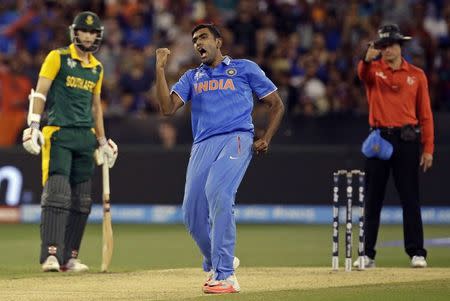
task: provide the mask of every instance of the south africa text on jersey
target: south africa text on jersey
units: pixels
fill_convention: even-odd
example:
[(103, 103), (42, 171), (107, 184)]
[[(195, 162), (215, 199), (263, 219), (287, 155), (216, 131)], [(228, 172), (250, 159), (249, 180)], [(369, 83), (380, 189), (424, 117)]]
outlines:
[(228, 79), (224, 80), (224, 79), (217, 80), (213, 79), (213, 80), (204, 81), (199, 83), (195, 83), (194, 86), (195, 90), (197, 94), (208, 91), (219, 90), (235, 90), (235, 86), (233, 81), (232, 79)]
[(92, 92), (94, 87), (95, 87), (96, 83), (85, 79), (71, 76), (67, 76), (66, 81), (66, 86), (70, 87), (75, 88), (86, 90), (90, 92)]

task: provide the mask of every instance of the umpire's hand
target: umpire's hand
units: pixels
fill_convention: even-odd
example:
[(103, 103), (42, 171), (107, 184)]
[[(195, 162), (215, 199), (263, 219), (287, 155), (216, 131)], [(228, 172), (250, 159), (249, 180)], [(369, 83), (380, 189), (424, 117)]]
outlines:
[(430, 168), (431, 168), (433, 161), (433, 157), (432, 155), (427, 153), (423, 153), (421, 157), (420, 164), (423, 168), (424, 173), (425, 172)]
[(375, 48), (374, 43), (373, 41), (369, 43), (368, 48), (365, 55), (364, 60), (364, 61), (368, 63), (372, 61), (377, 58), (380, 54), (381, 52), (380, 50)]

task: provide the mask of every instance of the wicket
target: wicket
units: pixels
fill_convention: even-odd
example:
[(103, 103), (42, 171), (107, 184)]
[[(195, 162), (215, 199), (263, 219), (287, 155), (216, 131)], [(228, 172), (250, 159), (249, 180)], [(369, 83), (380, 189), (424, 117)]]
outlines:
[(346, 182), (346, 222), (345, 245), (345, 271), (352, 271), (352, 219), (353, 185), (353, 176), (358, 176), (358, 189), (359, 219), (359, 239), (358, 250), (359, 270), (365, 269), (364, 255), (364, 189), (365, 173), (359, 170), (339, 170), (333, 173), (333, 217), (332, 252), (332, 269), (336, 271), (339, 269), (339, 189), (339, 180), (341, 176), (345, 176)]

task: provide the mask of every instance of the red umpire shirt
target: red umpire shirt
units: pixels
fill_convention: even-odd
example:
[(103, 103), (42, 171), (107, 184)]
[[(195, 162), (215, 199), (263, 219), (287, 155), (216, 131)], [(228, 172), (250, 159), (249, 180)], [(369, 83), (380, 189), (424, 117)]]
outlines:
[(369, 123), (371, 127), (400, 127), (408, 124), (419, 125), (422, 131), (422, 138), (423, 152), (432, 155), (434, 150), (434, 127), (429, 95), (427, 79), (423, 70), (407, 62), (402, 57), (402, 62), (401, 66), (398, 70), (394, 70), (390, 67), (382, 60), (374, 61), (370, 63), (359, 62), (358, 67), (358, 76), (364, 82), (369, 106)]

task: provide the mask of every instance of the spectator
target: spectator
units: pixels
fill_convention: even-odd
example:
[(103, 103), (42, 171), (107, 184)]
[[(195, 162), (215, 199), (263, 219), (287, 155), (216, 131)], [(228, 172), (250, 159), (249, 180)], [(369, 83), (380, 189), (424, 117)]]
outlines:
[(25, 124), (28, 95), (32, 87), (30, 80), (25, 76), (23, 75), (22, 62), (11, 57), (0, 56), (0, 141), (0, 147), (10, 146), (15, 144), (18, 136)]
[(145, 66), (144, 57), (138, 49), (130, 49), (129, 53), (130, 55), (130, 64), (126, 68), (127, 70), (120, 77), (119, 85), (122, 91), (122, 100), (121, 102), (125, 112), (136, 114), (140, 115), (146, 113), (147, 107), (147, 92), (150, 90), (153, 79), (153, 72)]
[(151, 44), (152, 40), (152, 33), (151, 29), (145, 21), (144, 14), (138, 12), (134, 17), (130, 19), (124, 29), (124, 42), (128, 45), (139, 49), (143, 49)]
[(160, 143), (164, 149), (168, 150), (172, 149), (176, 146), (177, 142), (177, 130), (173, 123), (169, 121), (164, 119), (159, 123), (158, 130), (158, 135), (160, 142)]
[[(450, 107), (448, 93), (448, 48), (450, 44), (450, 4), (446, 1), (397, 1), (347, 0), (338, 1), (270, 0), (253, 1), (249, 0), (159, 1), (136, 0), (102, 1), (73, 0), (69, 1), (22, 1), (2, 0), (0, 4), (0, 53), (19, 58), (21, 70), (20, 76), (34, 83), (46, 53), (68, 42), (67, 32), (60, 27), (71, 22), (72, 12), (83, 9), (104, 12), (105, 33), (103, 46), (97, 55), (105, 66), (104, 91), (103, 98), (107, 117), (127, 118), (128, 113), (142, 117), (158, 113), (158, 102), (151, 90), (153, 83), (154, 49), (162, 45), (170, 45), (173, 52), (168, 63), (168, 81), (172, 82), (189, 67), (196, 66), (198, 62), (190, 48), (189, 28), (196, 22), (213, 22), (221, 28), (225, 43), (223, 50), (235, 58), (246, 57), (256, 60), (266, 74), (274, 80), (287, 103), (288, 115), (293, 120), (304, 115), (351, 114), (366, 114), (364, 91), (357, 81), (354, 70), (359, 58), (361, 46), (366, 46), (369, 37), (374, 36), (378, 27), (390, 20), (397, 20), (414, 39), (405, 50), (405, 59), (420, 66), (427, 72), (434, 110), (448, 111)], [(306, 80), (305, 61), (314, 56), (315, 73), (313, 79)]]
[(234, 35), (234, 56), (238, 57), (242, 57), (246, 55), (252, 57), (256, 57), (256, 33), (259, 28), (259, 22), (257, 18), (253, 15), (255, 11), (251, 1), (246, 0), (242, 0), (239, 4), (237, 14), (235, 18), (229, 22), (227, 26)]

